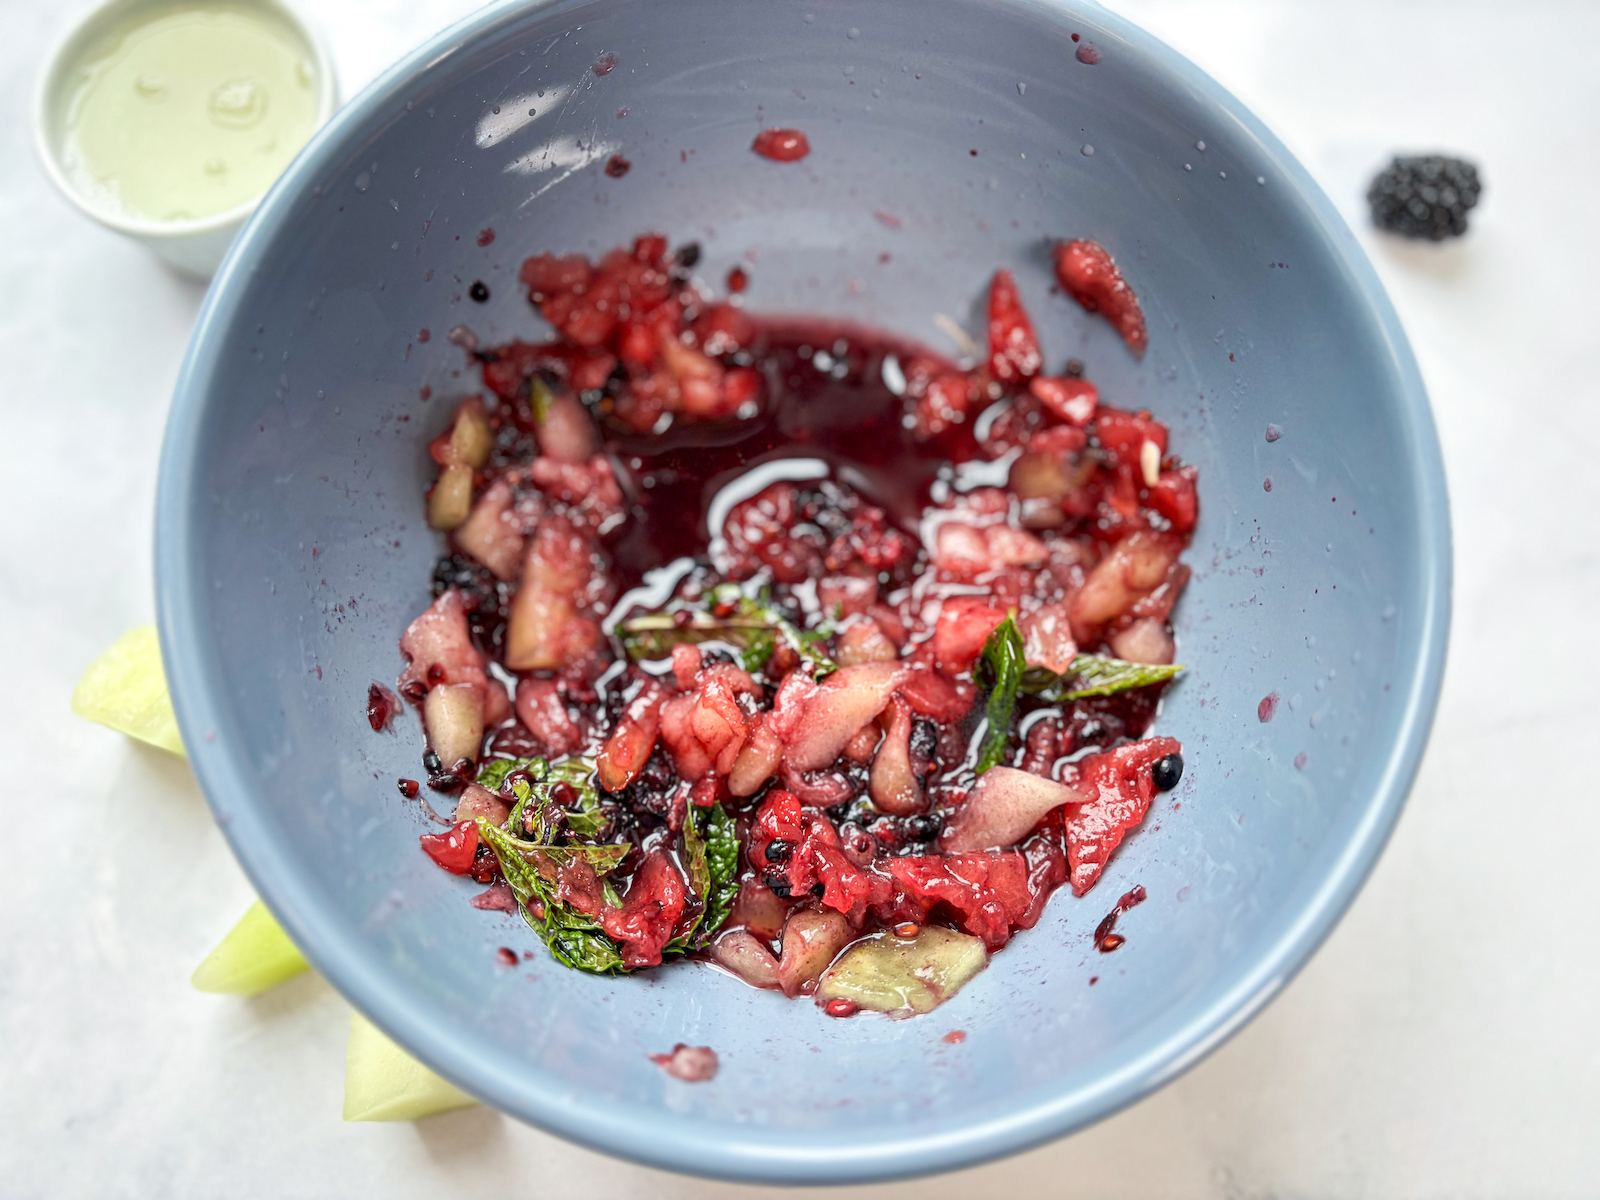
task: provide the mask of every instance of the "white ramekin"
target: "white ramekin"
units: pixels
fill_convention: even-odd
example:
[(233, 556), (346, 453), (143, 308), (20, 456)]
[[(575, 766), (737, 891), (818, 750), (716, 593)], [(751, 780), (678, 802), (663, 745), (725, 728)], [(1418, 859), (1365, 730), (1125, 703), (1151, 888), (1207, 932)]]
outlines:
[[(70, 71), (92, 43), (113, 27), (147, 10), (177, 7), (173, 0), (106, 0), (69, 29), (46, 60), (37, 81), (33, 109), (34, 142), (46, 170), (63, 194), (84, 212), (107, 227), (143, 243), (171, 267), (188, 276), (209, 280), (241, 227), (258, 206), (261, 196), (200, 219), (164, 220), (142, 217), (108, 205), (103, 198), (85, 194), (61, 164), (66, 112), (72, 97)], [(325, 40), (315, 23), (285, 0), (232, 0), (237, 5), (273, 12), (304, 40), (316, 69), (318, 97), (313, 131), (327, 121), (339, 104), (337, 80)]]

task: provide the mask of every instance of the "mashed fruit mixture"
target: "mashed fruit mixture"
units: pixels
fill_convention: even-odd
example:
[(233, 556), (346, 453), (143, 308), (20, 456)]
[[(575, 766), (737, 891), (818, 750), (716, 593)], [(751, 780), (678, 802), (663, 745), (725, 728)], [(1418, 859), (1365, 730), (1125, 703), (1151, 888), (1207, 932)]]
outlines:
[[(555, 340), (472, 349), (487, 394), (466, 399), (429, 449), (440, 470), (426, 500), (429, 520), (450, 542), (434, 573), (435, 602), (404, 633), (401, 694), (422, 709), (431, 787), (457, 800), (451, 828), (421, 840), (440, 867), (492, 885), (474, 904), (520, 912), (563, 964), (613, 974), (689, 956), (710, 960), (755, 986), (816, 995), (829, 1014), (924, 1012), (955, 992), (1066, 883), (1080, 897), (1183, 766), (1176, 740), (1143, 737), (1176, 666), (1169, 616), (1190, 573), (1179, 559), (1197, 519), (1196, 473), (1169, 453), (1167, 429), (1147, 415), (1106, 405), (1077, 362), (1051, 374), (1009, 272), (990, 284), (987, 357), (966, 367), (891, 337), (827, 323), (759, 320), (690, 282), (700, 251), (649, 235), (592, 263), (579, 255), (529, 257), (519, 275)], [(1145, 321), (1132, 291), (1101, 247), (1077, 240), (1054, 250), (1062, 290), (1112, 323), (1136, 354), (1146, 346)]]

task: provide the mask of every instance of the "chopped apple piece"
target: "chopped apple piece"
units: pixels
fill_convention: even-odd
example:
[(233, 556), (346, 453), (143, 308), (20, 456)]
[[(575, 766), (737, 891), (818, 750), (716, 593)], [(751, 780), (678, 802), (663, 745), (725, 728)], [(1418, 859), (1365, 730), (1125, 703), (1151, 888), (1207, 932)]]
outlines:
[(447, 767), (464, 758), (476, 760), (481, 750), (484, 726), (483, 702), (477, 689), (469, 685), (443, 685), (428, 691), (424, 704), (424, 717), (429, 743), (435, 752)]
[(476, 396), (463, 402), (457, 414), (446, 451), (450, 463), (463, 465), (472, 469), (481, 469), (487, 461), (492, 447), (492, 434), (483, 402)]
[(833, 910), (802, 909), (791, 914), (783, 930), (782, 954), (778, 970), (778, 982), (785, 994), (791, 998), (811, 989), (817, 979), (855, 934), (847, 918)]
[(986, 966), (988, 956), (983, 941), (977, 937), (936, 926), (922, 926), (914, 938), (904, 939), (892, 933), (881, 933), (859, 942), (844, 953), (820, 981), (817, 992), (819, 1001), (842, 999), (851, 1001), (860, 1007), (902, 1018), (925, 1013), (945, 1002)]
[(473, 469), (463, 464), (453, 464), (444, 468), (428, 497), (428, 522), (431, 527), (443, 531), (454, 530), (468, 519), (472, 509)]
[(1081, 803), (1091, 798), (1090, 794), (1047, 778), (1010, 767), (996, 766), (981, 776), (964, 803), (949, 821), (941, 847), (948, 853), (968, 852), (1013, 845), (1020, 841), (1054, 808), (1067, 803)]
[(826, 678), (805, 703), (795, 734), (787, 739), (786, 764), (795, 771), (815, 770), (832, 764), (855, 734), (884, 709), (894, 691), (906, 678), (909, 672), (905, 667), (893, 662), (868, 662), (838, 670)]
[(482, 817), (498, 828), (504, 826), (510, 814), (511, 806), (504, 798), (477, 783), (468, 783), (462, 792), (453, 815), (453, 820), (458, 823)]
[(774, 989), (780, 986), (778, 961), (763, 942), (746, 930), (735, 930), (721, 936), (713, 945), (710, 952), (714, 961), (750, 985), (760, 988)]

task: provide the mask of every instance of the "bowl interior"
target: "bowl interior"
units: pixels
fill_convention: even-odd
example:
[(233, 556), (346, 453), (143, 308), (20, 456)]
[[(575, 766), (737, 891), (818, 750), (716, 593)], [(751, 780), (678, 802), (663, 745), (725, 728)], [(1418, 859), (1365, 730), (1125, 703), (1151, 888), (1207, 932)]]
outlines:
[[(158, 551), (164, 639), (184, 734), (217, 815), (262, 893), (331, 981), (424, 1060), (502, 1108), (597, 1146), (684, 1170), (798, 1181), (873, 1177), (970, 1163), (1085, 1123), (1170, 1077), (1230, 1032), (1282, 983), (1341, 912), (1392, 825), (1426, 732), (1443, 651), (1448, 559), (1442, 476), (1421, 387), (1392, 314), (1353, 241), (1300, 168), (1235, 101), (1147, 35), (1091, 6), (967, 0), (875, 0), (734, 6), (726, 0), (595, 0), (489, 10), (395, 70), (332, 122), (265, 203), (218, 278), (181, 381), (164, 461)], [(1109, 403), (1153, 409), (1200, 472), (1203, 517), (1188, 557), (1196, 575), (1175, 616), (1188, 677), (1170, 694), (1157, 729), (1184, 740), (1188, 770), (1083, 901), (1065, 893), (950, 1004), (915, 1021), (836, 1020), (697, 965), (611, 981), (561, 970), (516, 920), (466, 905), (476, 886), (436, 871), (416, 847), (422, 823), (393, 781), (417, 774), (423, 736), (412, 716), (381, 737), (365, 725), (365, 691), (399, 672), (398, 634), (424, 605), (438, 540), (421, 519), (427, 440), (476, 381), (445, 333), (463, 322), (487, 342), (542, 334), (514, 280), (521, 258), (546, 249), (598, 253), (647, 229), (702, 243), (707, 281), (744, 262), (754, 310), (833, 314), (948, 347), (938, 314), (981, 332), (976, 306), (996, 265), (1014, 270), (1052, 365), (1079, 356)], [(1108, 326), (1052, 291), (1047, 242), (1077, 235), (1106, 244), (1138, 290), (1152, 329), (1148, 356), (1135, 362)], [(645, 1057), (681, 1041), (715, 1047), (723, 1068), (711, 1085), (671, 1080)], [(801, 164), (775, 165), (749, 151), (762, 124), (804, 128), (814, 150)], [(1150, 897), (1120, 923), (1128, 943), (1112, 956), (1094, 951), (1090, 931), (1134, 883)], [(509, 971), (495, 957), (500, 945), (537, 952)], [(602, 171), (614, 152), (633, 164), (622, 179)], [(492, 289), (487, 305), (466, 298), (479, 278)]]

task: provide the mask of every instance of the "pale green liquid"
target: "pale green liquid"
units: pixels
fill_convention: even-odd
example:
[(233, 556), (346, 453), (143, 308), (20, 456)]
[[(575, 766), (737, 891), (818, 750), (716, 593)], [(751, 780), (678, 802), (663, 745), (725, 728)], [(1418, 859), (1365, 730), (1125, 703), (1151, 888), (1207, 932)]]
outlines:
[(112, 33), (84, 58), (67, 116), (66, 159), (81, 185), (132, 213), (163, 220), (205, 217), (237, 206), (262, 195), (311, 135), (317, 114), (317, 86), (308, 50), (292, 31), (266, 13), (221, 5), (163, 8)]

